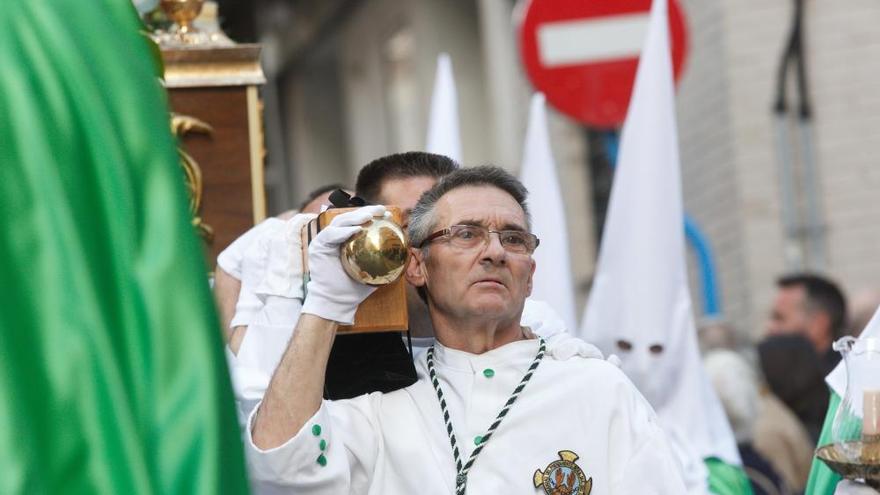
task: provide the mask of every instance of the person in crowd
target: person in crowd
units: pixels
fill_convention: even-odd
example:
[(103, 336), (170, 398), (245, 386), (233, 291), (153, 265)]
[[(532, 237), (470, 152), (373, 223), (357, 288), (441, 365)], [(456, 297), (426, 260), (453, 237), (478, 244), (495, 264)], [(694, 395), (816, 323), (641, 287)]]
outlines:
[(760, 366), (770, 391), (784, 403), (797, 417), (803, 425), (811, 438), (811, 444), (815, 445), (824, 421), (829, 399), (829, 393), (825, 380), (826, 372), (822, 361), (816, 353), (813, 345), (802, 334), (772, 335), (758, 344), (758, 354)]
[[(297, 321), (304, 296), (301, 258), (294, 255), (303, 249), (299, 233), (305, 223), (314, 218), (314, 214), (298, 214), (284, 221), (272, 219), (272, 225), (246, 234), (217, 258), (221, 269), (229, 265), (227, 251), (238, 252), (240, 272), (236, 274), (250, 290), (241, 290), (232, 321), (235, 331), (229, 345), (229, 359), (241, 422), (262, 396)], [(358, 395), (363, 392), (401, 388), (415, 381), (415, 372), (410, 355), (398, 332), (347, 335), (337, 340), (328, 369), (327, 396), (335, 398)], [(364, 167), (358, 175), (355, 193), (367, 202), (379, 202), (400, 207), (404, 214), (404, 221), (420, 195), (436, 183), (439, 178), (458, 168), (458, 164), (444, 156), (420, 152), (409, 152), (386, 156), (375, 160)], [(426, 316), (427, 309), (412, 293), (407, 297), (411, 332), (416, 335), (431, 335), (430, 322)], [(235, 247), (240, 242), (246, 247)]]
[(731, 425), (743, 463), (744, 468), (751, 482), (755, 495), (779, 495), (792, 493), (783, 478), (776, 471), (769, 460), (759, 453), (754, 445), (755, 435), (755, 428), (760, 412), (759, 386), (756, 374), (747, 361), (735, 351), (726, 349), (715, 349), (707, 353), (703, 360), (705, 368), (720, 399)]
[(697, 335), (700, 354), (705, 355), (712, 350), (719, 349), (736, 350), (741, 344), (732, 326), (728, 322), (717, 320), (703, 321), (699, 326)]
[[(737, 336), (735, 329), (728, 322), (705, 322), (699, 333), (700, 347), (705, 359), (718, 352), (733, 352), (748, 365), (748, 371), (741, 372), (757, 380), (757, 413), (752, 426), (751, 446), (757, 454), (767, 460), (774, 470), (782, 479), (786, 487), (794, 493), (800, 493), (804, 490), (812, 462), (813, 443), (811, 437), (796, 415), (770, 390), (765, 379), (756, 369), (757, 351), (754, 345)], [(716, 359), (714, 364), (719, 364), (724, 361)], [(730, 418), (736, 434), (737, 427)], [(743, 455), (744, 463), (747, 456)]]
[(296, 329), (262, 403), (249, 417), (247, 438), (253, 475), (286, 485), (292, 493), (426, 493), (535, 493), (540, 487), (547, 493), (684, 493), (680, 467), (649, 404), (617, 367), (605, 362), (596, 348), (573, 338), (547, 342), (519, 323), (536, 267), (531, 255), (540, 243), (530, 231), (525, 188), (511, 175), (497, 167), (475, 167), (452, 172), (421, 197), (410, 217), (411, 260), (405, 274), (426, 300), (437, 344), (417, 356), (418, 382), (391, 393), (376, 392), (344, 400), (322, 400), (326, 366), (339, 324), (350, 324), (358, 304), (375, 289), (347, 278), (339, 261), (339, 245), (358, 231), (365, 220), (384, 211), (383, 206), (370, 206), (338, 216), (309, 245), (309, 266), (315, 268)]
[[(329, 357), (325, 385), (327, 397), (336, 399), (353, 397), (364, 393), (378, 391), (388, 392), (411, 384), (417, 379), (411, 356), (399, 333), (391, 332), (376, 333), (346, 335), (336, 339)], [(403, 211), (403, 229), (408, 227), (410, 214), (421, 195), (435, 185), (438, 180), (459, 168), (457, 163), (446, 156), (423, 152), (407, 152), (385, 156), (374, 160), (361, 169), (356, 180), (355, 193), (368, 203), (397, 206)], [(407, 304), (410, 337), (428, 337), (434, 334), (427, 314), (427, 307), (420, 301), (412, 287), (407, 284)], [(291, 329), (295, 326), (296, 320), (292, 319), (287, 323)]]
[(839, 287), (827, 277), (809, 273), (797, 273), (781, 277), (777, 281), (777, 291), (767, 325), (767, 335), (799, 334), (807, 339), (820, 359), (823, 367), (823, 375), (831, 371), (840, 359), (840, 355), (832, 349), (832, 342), (846, 334), (847, 324), (847, 312), (845, 296)]
[(248, 325), (262, 304), (251, 287), (242, 294), (242, 284), (246, 272), (251, 286), (255, 283), (253, 279), (256, 274), (262, 275), (265, 269), (265, 256), (249, 256), (248, 262), (263, 261), (256, 266), (246, 266), (245, 258), (248, 250), (255, 249), (265, 252), (254, 242), (264, 237), (267, 231), (276, 230), (297, 213), (319, 213), (323, 207), (329, 204), (329, 194), (338, 189), (345, 189), (345, 185), (329, 184), (311, 191), (296, 210), (290, 210), (275, 217), (270, 217), (251, 228), (220, 253), (214, 273), (213, 289), (219, 312), (225, 341), (229, 344), (233, 353), (237, 353)]

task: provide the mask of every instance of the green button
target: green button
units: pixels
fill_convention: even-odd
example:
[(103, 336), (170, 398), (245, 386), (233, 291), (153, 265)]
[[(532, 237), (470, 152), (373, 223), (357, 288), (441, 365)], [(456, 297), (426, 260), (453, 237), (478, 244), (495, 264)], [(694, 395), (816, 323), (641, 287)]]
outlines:
[(326, 448), (326, 441), (323, 439), (321, 439), (319, 443), (319, 447), (321, 451), (324, 451)]
[(327, 465), (327, 461), (326, 457), (322, 454), (317, 458), (317, 463), (322, 466), (326, 466)]
[(474, 444), (476, 445), (480, 445), (483, 441), (483, 437), (479, 435), (477, 435), (474, 439)]
[(492, 378), (495, 374), (494, 370), (490, 368), (487, 368), (483, 370), (483, 373), (486, 378)]
[(314, 424), (311, 430), (313, 435), (315, 436), (319, 436), (321, 433), (322, 429), (320, 425), (318, 424)]

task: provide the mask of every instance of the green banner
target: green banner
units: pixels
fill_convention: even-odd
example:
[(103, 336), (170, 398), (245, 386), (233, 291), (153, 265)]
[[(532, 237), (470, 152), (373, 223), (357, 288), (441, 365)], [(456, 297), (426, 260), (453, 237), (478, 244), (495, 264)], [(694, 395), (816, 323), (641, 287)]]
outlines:
[(0, 302), (0, 494), (151, 494), (155, 493), (214, 494), (247, 492), (240, 436), (201, 247), (190, 224), (182, 176), (169, 127), (167, 104), (137, 16), (128, 0), (17, 0), (3, 3), (0, 16)]

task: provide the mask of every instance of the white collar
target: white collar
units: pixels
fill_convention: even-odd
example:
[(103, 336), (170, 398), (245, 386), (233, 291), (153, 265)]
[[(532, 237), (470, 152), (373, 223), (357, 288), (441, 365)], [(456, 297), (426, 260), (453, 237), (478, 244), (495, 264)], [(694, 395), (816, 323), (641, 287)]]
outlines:
[(538, 351), (539, 345), (539, 339), (529, 339), (512, 342), (480, 354), (475, 354), (447, 347), (438, 341), (435, 344), (434, 359), (436, 366), (446, 368), (472, 372), (480, 372), (485, 369), (505, 365), (526, 368), (531, 362)]

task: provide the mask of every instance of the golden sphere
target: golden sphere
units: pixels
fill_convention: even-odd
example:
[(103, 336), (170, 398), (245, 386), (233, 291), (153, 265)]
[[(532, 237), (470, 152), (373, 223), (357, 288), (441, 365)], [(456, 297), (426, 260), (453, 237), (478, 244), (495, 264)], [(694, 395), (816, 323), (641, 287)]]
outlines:
[(405, 269), (408, 254), (406, 237), (402, 229), (387, 217), (376, 217), (363, 227), (362, 231), (355, 235), (341, 246), (341, 262), (344, 269), (350, 277), (364, 284), (378, 286), (388, 284), (398, 279)]

